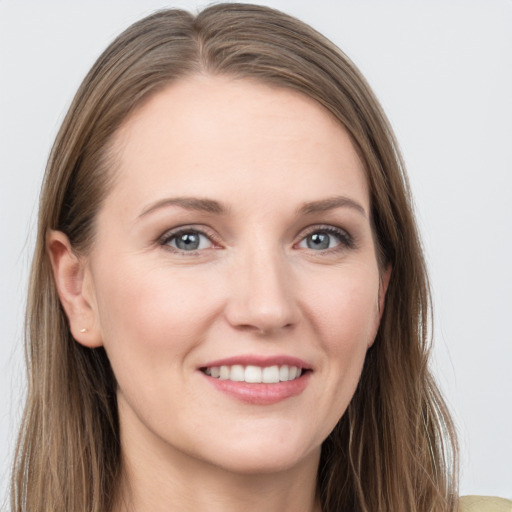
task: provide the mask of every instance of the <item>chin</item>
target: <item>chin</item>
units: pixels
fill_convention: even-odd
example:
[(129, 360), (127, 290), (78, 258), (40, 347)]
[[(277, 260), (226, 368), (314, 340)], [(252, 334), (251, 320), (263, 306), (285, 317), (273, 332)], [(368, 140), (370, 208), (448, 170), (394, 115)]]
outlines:
[(320, 453), (320, 447), (309, 453), (297, 456), (297, 454), (279, 453), (275, 451), (262, 453), (262, 449), (247, 453), (239, 453), (234, 457), (227, 458), (217, 465), (230, 473), (235, 473), (241, 475), (266, 475), (287, 472), (299, 467), (313, 459), (319, 459)]
[(265, 435), (251, 437), (250, 434), (238, 442), (231, 436), (229, 446), (221, 446), (208, 456), (213, 464), (230, 472), (247, 475), (252, 474), (270, 474), (288, 471), (305, 463), (311, 464), (312, 460), (320, 458), (321, 443), (307, 443), (299, 439), (295, 439), (291, 436), (284, 437), (270, 431)]

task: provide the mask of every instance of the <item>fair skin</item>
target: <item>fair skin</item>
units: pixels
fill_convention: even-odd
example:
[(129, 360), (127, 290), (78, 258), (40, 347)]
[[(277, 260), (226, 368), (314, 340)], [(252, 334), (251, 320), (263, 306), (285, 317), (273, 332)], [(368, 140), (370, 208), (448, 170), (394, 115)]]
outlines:
[(390, 271), (379, 271), (369, 214), (370, 206), (364, 168), (344, 128), (314, 101), (295, 92), (249, 81), (196, 75), (176, 83), (155, 95), (126, 120), (113, 141), (117, 164), (115, 182), (98, 215), (95, 243), (87, 255), (75, 256), (62, 232), (52, 232), (47, 239), (58, 290), (75, 339), (87, 347), (105, 346), (117, 380), (123, 466), (122, 491), (117, 510), (151, 511), (319, 511), (316, 480), (321, 444), (343, 414), (355, 390), (366, 354), (378, 328)]

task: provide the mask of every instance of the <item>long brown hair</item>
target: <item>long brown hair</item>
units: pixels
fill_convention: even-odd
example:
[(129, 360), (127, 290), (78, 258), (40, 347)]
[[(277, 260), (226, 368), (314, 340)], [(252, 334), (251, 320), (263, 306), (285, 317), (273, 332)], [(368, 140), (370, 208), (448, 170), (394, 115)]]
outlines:
[(430, 312), (429, 287), (402, 160), (389, 123), (364, 78), (346, 56), (327, 39), (302, 22), (270, 8), (244, 4), (221, 4), (206, 9), (196, 16), (180, 10), (162, 10), (138, 22), (121, 34), (102, 54), (81, 85), (58, 134), (49, 159), (41, 196), (37, 242), (32, 267), (26, 321), (26, 353), (29, 379), (27, 401), (18, 444), (12, 486), (12, 511), (75, 511), (110, 512), (120, 477), (121, 460), (114, 376), (103, 348), (87, 349), (73, 340), (54, 283), (44, 239), (52, 228), (66, 233), (75, 251), (86, 254), (94, 238), (95, 215), (112, 185), (115, 156), (109, 152), (110, 140), (129, 113), (151, 95), (173, 81), (198, 72), (253, 79), (298, 91), (320, 102), (347, 129), (365, 165), (380, 263), (392, 267), (385, 308), (375, 343), (368, 352), (358, 388), (345, 414), (323, 444), (318, 477), (318, 490), (324, 512), (347, 510), (355, 512), (447, 512), (456, 510), (456, 445), (453, 424), (428, 368)]

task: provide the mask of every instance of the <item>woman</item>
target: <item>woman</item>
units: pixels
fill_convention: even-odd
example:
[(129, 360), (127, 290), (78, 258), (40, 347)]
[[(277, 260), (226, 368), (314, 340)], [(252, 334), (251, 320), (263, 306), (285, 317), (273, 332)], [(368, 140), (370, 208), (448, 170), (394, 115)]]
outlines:
[(13, 510), (237, 510), (418, 510), (456, 510), (455, 431), (428, 369), (428, 284), (401, 160), (388, 123), (362, 76), (338, 49), (303, 23), (270, 9), (246, 5), (218, 5), (194, 17), (182, 11), (162, 11), (132, 26), (105, 51), (83, 82), (60, 131), (51, 154), (41, 198), (39, 229), (26, 318), (30, 383), (13, 487)]

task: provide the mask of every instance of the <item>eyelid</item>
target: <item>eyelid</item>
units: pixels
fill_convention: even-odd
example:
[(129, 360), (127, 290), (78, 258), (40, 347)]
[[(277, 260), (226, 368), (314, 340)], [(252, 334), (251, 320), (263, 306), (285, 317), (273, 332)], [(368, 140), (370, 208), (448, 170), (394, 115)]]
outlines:
[(201, 225), (195, 225), (182, 225), (165, 231), (157, 240), (157, 244), (173, 252), (191, 255), (207, 250), (205, 249), (187, 251), (182, 251), (169, 245), (170, 240), (177, 237), (182, 234), (191, 233), (196, 233), (204, 236), (209, 239), (212, 244), (214, 249), (221, 247), (219, 236), (207, 226)]
[(316, 232), (326, 232), (338, 236), (340, 241), (340, 245), (321, 251), (316, 251), (325, 253), (332, 251), (354, 248), (356, 244), (353, 236), (345, 229), (329, 224), (317, 224), (306, 227), (302, 230), (298, 237), (298, 241), (293, 245), (296, 246), (308, 236)]
[[(182, 234), (194, 232), (204, 236), (210, 240), (214, 247), (208, 249), (217, 249), (222, 247), (220, 238), (214, 230), (204, 225), (185, 224), (169, 229), (157, 238), (156, 243), (161, 246), (173, 252), (190, 255), (196, 254), (205, 251), (206, 249), (202, 249), (187, 251), (183, 251), (168, 245), (170, 240)], [(330, 224), (315, 224), (304, 228), (298, 235), (297, 240), (294, 244), (294, 248), (308, 236), (313, 233), (322, 231), (337, 236), (340, 242), (337, 246), (317, 252), (323, 252), (324, 253), (333, 252), (355, 247), (356, 244), (354, 238), (346, 229)]]

